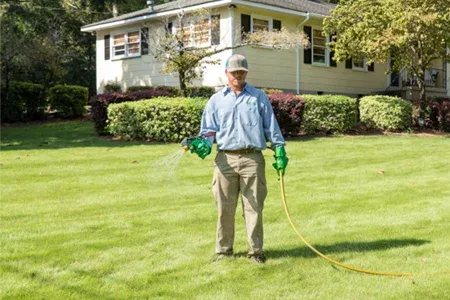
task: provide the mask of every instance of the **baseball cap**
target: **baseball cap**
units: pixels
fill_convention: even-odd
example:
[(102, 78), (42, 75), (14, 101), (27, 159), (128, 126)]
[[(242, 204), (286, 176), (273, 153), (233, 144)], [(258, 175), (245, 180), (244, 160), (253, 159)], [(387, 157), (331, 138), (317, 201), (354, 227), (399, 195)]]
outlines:
[(239, 71), (239, 70), (248, 72), (248, 63), (246, 58), (242, 55), (238, 54), (235, 54), (228, 58), (228, 59), (226, 63), (226, 70), (230, 72)]

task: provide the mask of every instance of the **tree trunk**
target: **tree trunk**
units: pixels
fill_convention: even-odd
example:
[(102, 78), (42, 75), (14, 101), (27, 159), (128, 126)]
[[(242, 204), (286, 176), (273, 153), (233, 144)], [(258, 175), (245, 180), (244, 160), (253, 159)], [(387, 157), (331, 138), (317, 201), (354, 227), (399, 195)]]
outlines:
[(184, 70), (180, 70), (178, 71), (179, 75), (179, 80), (181, 95), (182, 97), (186, 97), (187, 93), (186, 92), (187, 85), (186, 84), (186, 79), (185, 72)]
[(418, 84), (420, 100), (420, 104), (419, 109), (420, 107), (419, 113), (419, 117), (423, 120), (425, 120), (426, 100), (426, 95), (425, 76), (425, 69), (421, 69), (421, 74), (418, 74)]

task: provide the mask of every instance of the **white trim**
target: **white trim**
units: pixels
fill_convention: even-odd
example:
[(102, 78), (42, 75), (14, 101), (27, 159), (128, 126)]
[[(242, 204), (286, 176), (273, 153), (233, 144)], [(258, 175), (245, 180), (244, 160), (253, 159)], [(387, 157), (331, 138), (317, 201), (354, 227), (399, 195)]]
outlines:
[[(240, 0), (221, 0), (190, 7), (177, 9), (164, 12), (147, 15), (142, 16), (129, 19), (116, 21), (109, 23), (85, 27), (80, 30), (83, 32), (90, 32), (102, 30), (122, 26), (126, 26), (144, 21), (161, 17), (175, 15), (182, 11), (193, 11), (204, 8), (212, 8), (224, 6), (234, 4), (239, 4), (252, 7), (259, 8), (282, 13), (305, 17), (308, 15), (318, 18), (322, 19), (326, 17), (325, 15), (316, 14), (296, 11), (294, 10), (276, 7), (274, 6), (256, 3), (249, 2)], [(149, 13), (151, 13), (151, 9), (149, 7)]]
[(314, 38), (315, 40), (314, 30), (319, 30), (323, 32), (323, 28), (319, 26), (311, 26), (311, 33), (312, 37), (311, 44), (311, 65), (314, 66), (319, 66), (328, 67), (330, 66), (329, 59), (329, 50), (327, 46), (326, 45), (329, 41), (329, 36), (325, 36), (325, 43), (324, 48), (325, 46), (325, 52), (324, 54), (325, 58), (325, 62), (323, 63), (314, 62)]
[[(190, 17), (185, 20), (185, 25), (189, 24), (190, 29), (190, 43), (189, 47), (202, 48), (207, 48), (211, 46), (211, 40), (212, 36), (211, 31), (211, 23), (212, 15), (204, 15), (206, 16), (201, 15), (201, 16)], [(200, 45), (196, 45), (195, 40), (194, 29), (197, 24), (197, 20), (208, 19), (208, 42), (204, 44)], [(173, 24), (172, 29), (172, 34), (176, 34), (179, 23), (177, 19), (175, 21), (171, 23)]]
[[(128, 58), (139, 57), (142, 55), (142, 50), (141, 29), (143, 28), (137, 27), (136, 27), (124, 30), (117, 30), (110, 33), (110, 59), (113, 60), (119, 60)], [(129, 49), (128, 48), (128, 34), (132, 32), (138, 32), (139, 36), (139, 52), (135, 54), (131, 55), (128, 54)], [(117, 35), (121, 35), (119, 34), (124, 34), (124, 53), (125, 54), (116, 56), (115, 54), (114, 47), (114, 36)]]
[(268, 21), (268, 31), (272, 31), (273, 29), (273, 18), (267, 16), (256, 14), (251, 14), (251, 27), (250, 25), (251, 32), (255, 32), (254, 31), (253, 27), (254, 25), (253, 19), (256, 19)]
[(366, 59), (362, 59), (363, 61), (363, 66), (362, 68), (358, 67), (355, 67), (354, 60), (353, 58), (352, 61), (352, 70), (357, 71), (367, 72), (368, 70), (367, 61)]

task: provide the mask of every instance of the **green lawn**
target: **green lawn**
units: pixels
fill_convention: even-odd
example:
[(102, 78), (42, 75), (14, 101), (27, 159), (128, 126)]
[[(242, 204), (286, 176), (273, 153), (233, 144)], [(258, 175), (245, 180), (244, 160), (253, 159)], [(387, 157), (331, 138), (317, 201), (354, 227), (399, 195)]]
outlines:
[[(265, 249), (268, 260), (265, 265), (253, 265), (245, 256), (247, 247), (240, 205), (237, 216), (236, 257), (213, 263), (216, 212), (211, 193), (213, 154), (203, 161), (190, 154), (184, 154), (173, 174), (170, 165), (161, 164), (164, 158), (180, 149), (180, 145), (113, 141), (96, 137), (90, 122), (67, 122), (21, 127), (3, 127), (1, 133), (1, 299), (377, 299), (450, 299), (450, 274), (417, 276), (413, 279), (365, 275), (335, 267), (310, 251), (297, 237), (287, 221), (280, 196), (279, 183), (271, 166), (271, 152), (266, 151), (269, 194), (265, 206)], [(429, 137), (391, 135), (387, 136), (352, 136), (311, 138), (288, 141), (287, 150), (290, 161), (285, 179), (287, 200), (294, 220), (307, 240), (324, 253), (337, 260), (364, 269), (397, 272), (437, 272), (450, 269), (450, 136)]]

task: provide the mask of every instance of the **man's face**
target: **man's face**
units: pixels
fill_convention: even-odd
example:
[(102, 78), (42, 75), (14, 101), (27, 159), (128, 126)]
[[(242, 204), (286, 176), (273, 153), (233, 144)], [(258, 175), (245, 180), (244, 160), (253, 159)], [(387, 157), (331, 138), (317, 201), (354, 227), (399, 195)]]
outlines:
[(239, 70), (240, 71), (236, 71), (232, 72), (226, 71), (226, 75), (228, 79), (229, 85), (233, 87), (241, 87), (244, 85), (247, 74), (247, 73), (248, 72)]

